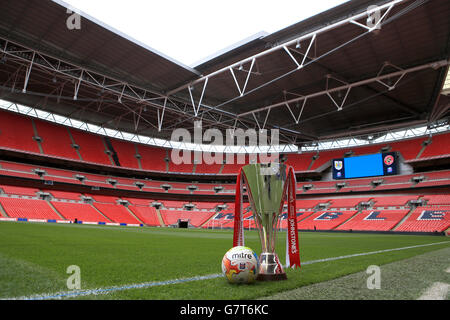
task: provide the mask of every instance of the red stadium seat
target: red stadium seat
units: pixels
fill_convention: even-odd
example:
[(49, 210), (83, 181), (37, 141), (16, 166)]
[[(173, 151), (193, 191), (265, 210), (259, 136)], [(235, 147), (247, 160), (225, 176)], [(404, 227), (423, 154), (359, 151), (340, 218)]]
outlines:
[(0, 203), (9, 217), (17, 218), (38, 219), (49, 220), (47, 219), (61, 220), (57, 213), (53, 211), (46, 201), (42, 200), (27, 199), (17, 198), (6, 198), (0, 197)]
[(33, 138), (35, 135), (32, 124), (31, 118), (10, 112), (0, 111), (0, 148), (7, 148), (40, 154), (40, 152), (38, 143)]
[(339, 226), (336, 230), (343, 230), (366, 231), (388, 231), (395, 227), (401, 220), (410, 211), (406, 209), (407, 210), (384, 210), (380, 211), (374, 210), (365, 210), (360, 213), (350, 220)]
[(418, 207), (395, 231), (414, 232), (442, 232), (450, 228), (450, 207), (441, 207), (437, 208), (431, 207)]

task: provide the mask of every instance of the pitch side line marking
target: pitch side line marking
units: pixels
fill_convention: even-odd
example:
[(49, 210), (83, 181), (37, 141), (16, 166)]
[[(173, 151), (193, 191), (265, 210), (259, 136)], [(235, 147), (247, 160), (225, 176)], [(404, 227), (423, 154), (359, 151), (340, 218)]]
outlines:
[[(84, 296), (106, 294), (114, 292), (135, 289), (140, 289), (158, 286), (191, 282), (196, 281), (214, 279), (224, 276), (221, 274), (213, 274), (211, 275), (200, 276), (181, 279), (176, 279), (164, 281), (152, 282), (113, 287), (84, 290), (78, 290), (54, 293), (52, 294), (44, 294), (12, 298), (4, 299), (7, 300), (43, 300), (58, 299), (79, 297)], [(338, 260), (361, 256), (364, 256), (394, 251), (404, 250), (441, 244), (450, 243), (450, 240), (441, 242), (419, 245), (397, 248), (374, 251), (370, 252), (347, 255), (329, 258), (307, 261), (302, 263), (302, 265), (308, 265), (318, 263)]]
[(433, 245), (446, 243), (450, 243), (450, 241), (445, 241), (441, 242), (428, 244), (411, 246), (398, 248), (389, 249), (381, 250), (365, 253), (354, 254), (348, 255), (329, 258), (327, 258), (316, 260), (303, 262), (302, 265), (307, 265), (320, 262), (325, 262), (343, 259), (355, 257), (359, 256), (363, 256), (381, 253), (403, 250), (421, 247), (429, 246)]

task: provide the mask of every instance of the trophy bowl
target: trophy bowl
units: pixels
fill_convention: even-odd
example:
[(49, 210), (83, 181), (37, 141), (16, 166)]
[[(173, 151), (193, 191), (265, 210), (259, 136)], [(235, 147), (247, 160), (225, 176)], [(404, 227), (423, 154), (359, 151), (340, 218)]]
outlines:
[(245, 175), (245, 183), (256, 226), (260, 237), (262, 251), (259, 257), (260, 267), (256, 280), (263, 281), (270, 281), (283, 280), (288, 279), (286, 275), (275, 251), (275, 247), (277, 234), (277, 227), (282, 211), (284, 191), (287, 178), (287, 171), (286, 165), (274, 162), (266, 164), (250, 164), (243, 167), (242, 169)]

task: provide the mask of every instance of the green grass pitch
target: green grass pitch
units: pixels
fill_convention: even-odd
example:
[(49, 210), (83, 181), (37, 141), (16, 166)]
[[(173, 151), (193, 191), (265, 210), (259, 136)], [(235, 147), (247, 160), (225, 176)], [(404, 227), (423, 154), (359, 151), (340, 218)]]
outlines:
[[(74, 264), (81, 268), (81, 290), (113, 287), (194, 277), (221, 273), (221, 261), (224, 254), (232, 245), (232, 230), (212, 230), (118, 227), (76, 225), (15, 223), (0, 223), (0, 299), (5, 299), (67, 291), (67, 268)], [(432, 236), (306, 232), (299, 235), (302, 262), (368, 252), (441, 242), (446, 241), (441, 244), (355, 257), (331, 261), (306, 264), (299, 270), (287, 270), (288, 281), (275, 282), (258, 282), (251, 285), (231, 285), (222, 277), (204, 280), (117, 291), (106, 294), (82, 296), (78, 299), (202, 299), (255, 299), (268, 296), (307, 285), (326, 281), (365, 270), (371, 265), (381, 265), (409, 258), (427, 252), (449, 247), (449, 238)], [(245, 231), (245, 243), (259, 254), (260, 248), (257, 231)], [(277, 250), (282, 263), (285, 258), (285, 232), (279, 232)]]

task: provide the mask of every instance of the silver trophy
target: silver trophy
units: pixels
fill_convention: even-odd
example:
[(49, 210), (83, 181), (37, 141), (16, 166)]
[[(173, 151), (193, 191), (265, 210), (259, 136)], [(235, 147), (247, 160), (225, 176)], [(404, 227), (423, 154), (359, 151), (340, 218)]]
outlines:
[(258, 275), (256, 279), (262, 281), (282, 280), (287, 279), (286, 275), (275, 251), (278, 222), (282, 212), (283, 198), (284, 189), (287, 178), (286, 169), (286, 165), (278, 163), (270, 163), (268, 164), (253, 164), (247, 165), (242, 168), (245, 175), (245, 180), (247, 187), (247, 192), (252, 209), (254, 218), (260, 237), (262, 251), (259, 257), (260, 267)]

